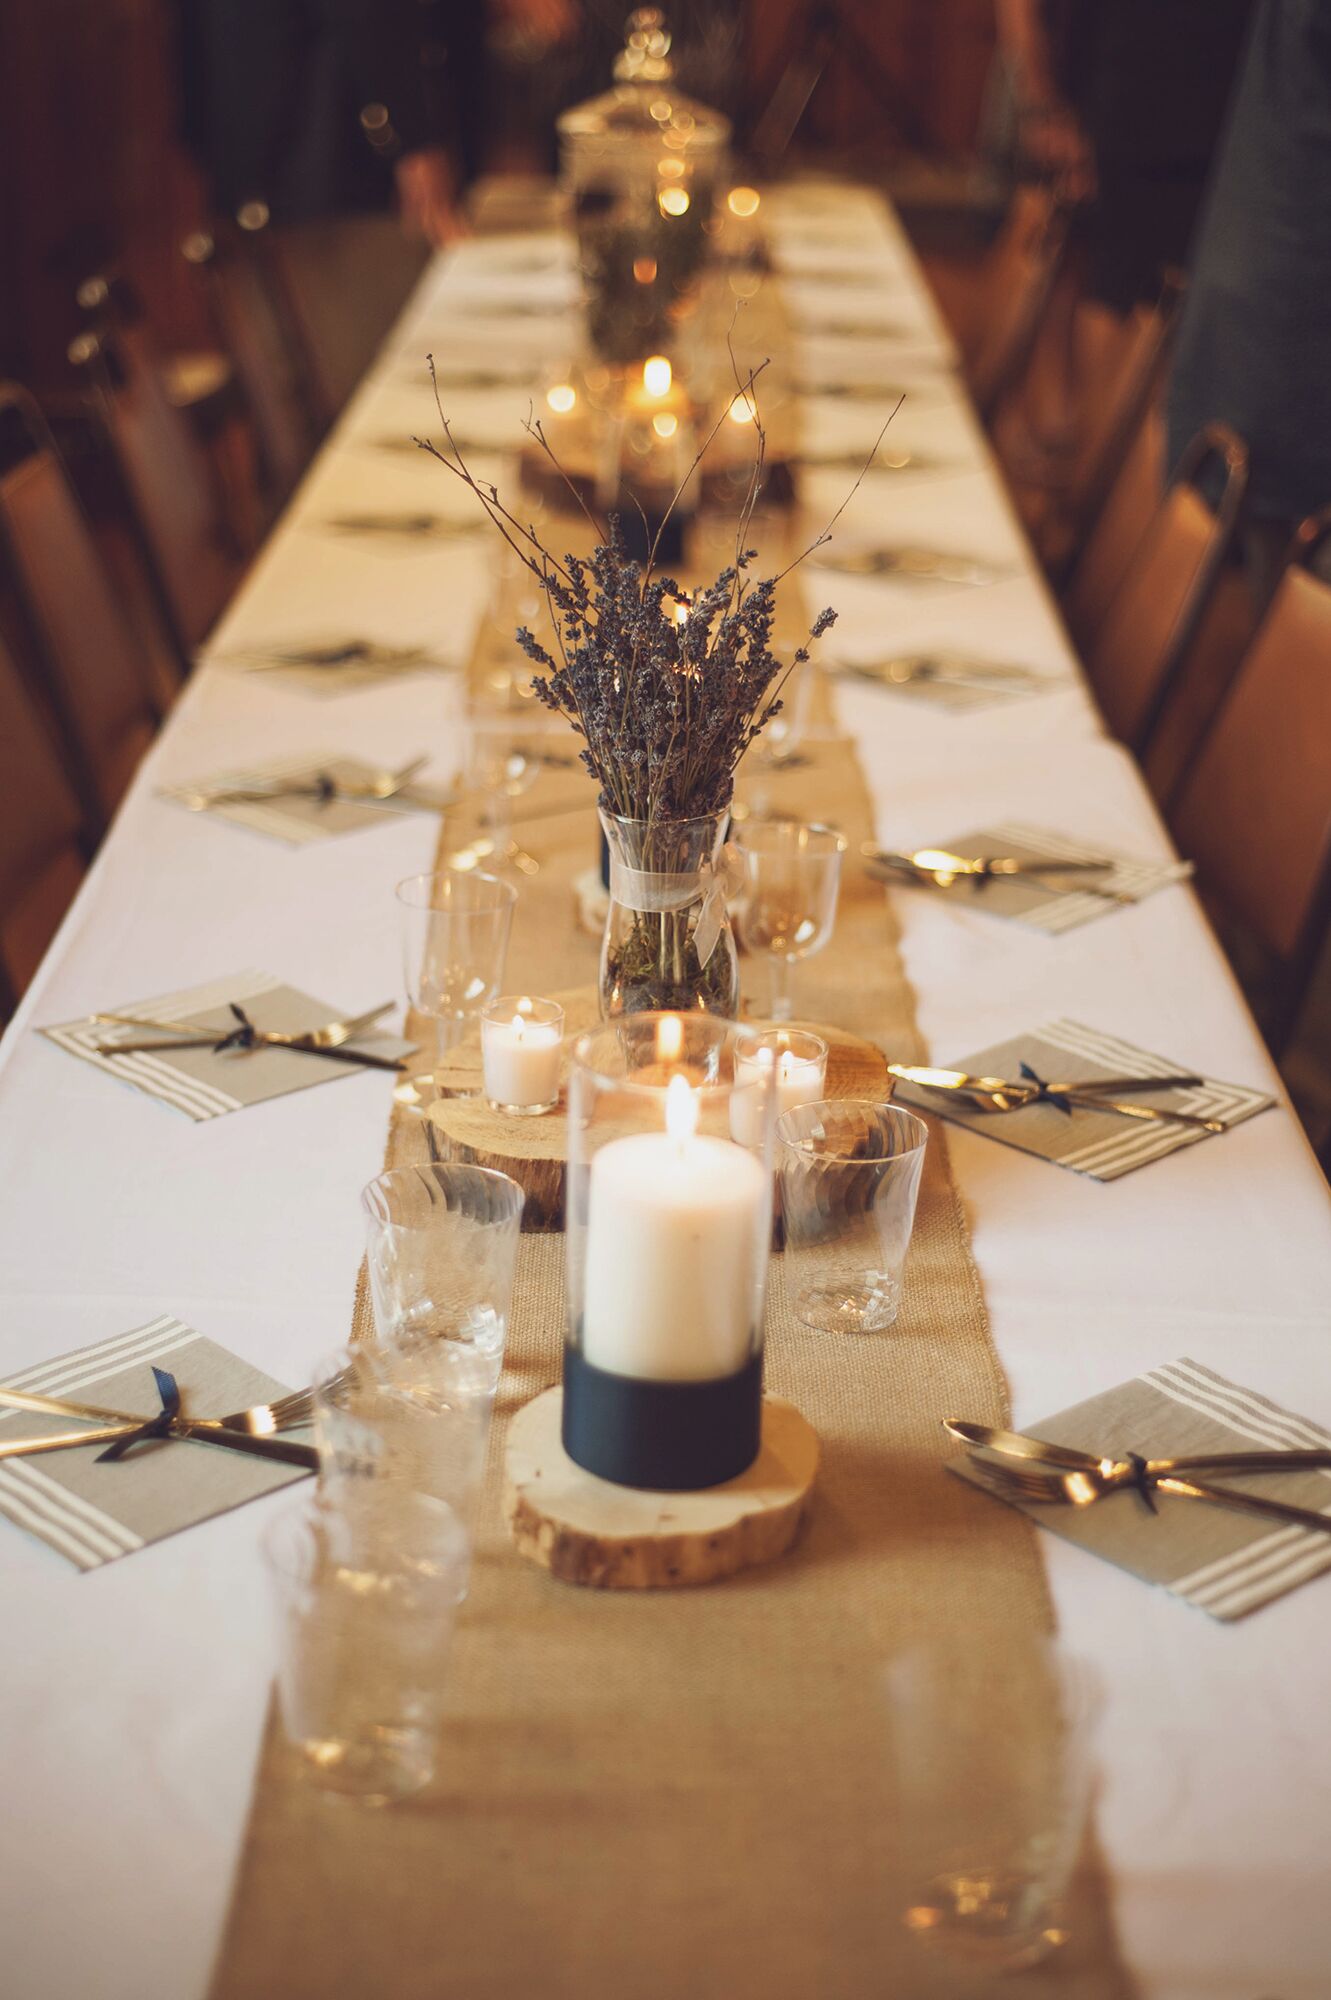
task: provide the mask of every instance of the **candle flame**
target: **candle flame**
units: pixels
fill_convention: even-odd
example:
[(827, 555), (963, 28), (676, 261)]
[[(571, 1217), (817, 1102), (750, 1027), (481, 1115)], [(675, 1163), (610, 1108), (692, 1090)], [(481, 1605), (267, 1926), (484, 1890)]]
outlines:
[(658, 205), (663, 215), (671, 217), (680, 217), (687, 212), (691, 204), (689, 192), (682, 187), (668, 186), (658, 192)]
[(522, 1013), (515, 1013), (511, 1024), (517, 1039), (521, 1041), (524, 1037), (526, 1021)]
[(667, 1014), (658, 1023), (656, 1035), (656, 1053), (658, 1062), (665, 1064), (678, 1061), (683, 1049), (683, 1025), (679, 1016)]
[(696, 1133), (699, 1115), (698, 1098), (683, 1075), (676, 1075), (671, 1080), (666, 1090), (665, 1118), (667, 1133), (678, 1143), (683, 1144)]
[(673, 379), (672, 364), (666, 356), (650, 356), (643, 364), (643, 388), (650, 397), (664, 398), (670, 391)]

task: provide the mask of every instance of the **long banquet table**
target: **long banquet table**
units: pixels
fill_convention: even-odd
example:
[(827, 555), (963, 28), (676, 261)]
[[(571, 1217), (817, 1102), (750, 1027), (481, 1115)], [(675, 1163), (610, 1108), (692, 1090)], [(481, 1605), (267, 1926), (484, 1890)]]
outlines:
[[(462, 696), (456, 675), (418, 674), (325, 699), (215, 660), (199, 667), (139, 774), (89, 878), (0, 1047), (0, 1267), (5, 1275), (0, 1374), (171, 1312), (292, 1383), (345, 1337), (360, 1248), (355, 1196), (380, 1164), (390, 1085), (367, 1073), (199, 1126), (67, 1058), (34, 1028), (254, 965), (355, 1011), (399, 990), (393, 882), (430, 863), (436, 824), (418, 815), (311, 847), (288, 849), (156, 798), (157, 787), (281, 753), (347, 749), (391, 766), (431, 746), (434, 777), (448, 778)], [(6, 1797), (0, 1873), (0, 1986), (47, 2000), (205, 1994), (239, 1851), (274, 1660), (258, 1541), (277, 1501), (250, 1505), (84, 1576), (9, 1525), (0, 1528), (0, 1706)], [(1047, 1535), (1041, 1539), (1064, 1643), (1100, 1661), (1107, 1685), (1098, 1822), (1123, 1954), (1146, 2000), (1320, 2000), (1331, 1988), (1331, 1907), (1323, 1889), (1331, 1827), (1331, 1733), (1326, 1729), (1331, 1588), (1325, 1578), (1228, 1627)], [(809, 594), (840, 607), (832, 657), (947, 644), (1029, 662), (1059, 683), (1040, 698), (958, 715), (865, 685), (838, 684), (838, 719), (857, 738), (884, 842), (913, 847), (990, 819), (1022, 818), (1146, 857), (1171, 848), (1130, 756), (1107, 740), (974, 421), (918, 268), (894, 216), (873, 198), (846, 192), (826, 249), (794, 194), (766, 201), (791, 300), (820, 297), (818, 270), (852, 243), (899, 330), (867, 353), (870, 364), (915, 386), (893, 439), (949, 459), (946, 472), (868, 475), (847, 522), (884, 538), (969, 549), (1013, 566), (1004, 580), (970, 591), (811, 575)], [(1186, 1353), (1323, 1423), (1331, 1422), (1331, 1237), (1326, 1186), (1284, 1097), (1233, 1134), (1105, 1187), (957, 1129), (949, 1137), (989, 1311), (1020, 1423)], [(348, 631), (426, 643), (463, 662), (489, 593), (487, 541), (381, 544), (334, 537), (321, 523), (340, 510), (429, 509), (463, 515), (463, 499), (437, 467), (378, 445), (431, 423), (420, 358), (427, 346), (521, 350), (536, 368), (569, 345), (572, 282), (565, 246), (549, 239), (548, 317), (487, 320), (472, 303), (496, 295), (491, 244), (477, 240), (434, 262), (210, 646), (211, 654)], [(1241, 1083), (1281, 1087), (1192, 893), (1178, 887), (1058, 940), (902, 891), (894, 896), (923, 1033), (940, 1062), (1065, 1014)], [(802, 399), (804, 435), (859, 444), (878, 428), (872, 407)], [(526, 392), (471, 398), (469, 428), (516, 443)], [(819, 470), (803, 480), (812, 519), (842, 499), (846, 476)], [(837, 360), (837, 337), (800, 336), (813, 365)]]

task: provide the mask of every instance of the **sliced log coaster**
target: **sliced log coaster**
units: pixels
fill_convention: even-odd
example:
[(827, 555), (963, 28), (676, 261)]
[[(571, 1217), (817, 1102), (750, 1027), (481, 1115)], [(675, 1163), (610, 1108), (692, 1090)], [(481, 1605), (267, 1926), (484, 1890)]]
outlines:
[[(529, 1231), (557, 1230), (563, 1226), (564, 1172), (567, 1156), (566, 1091), (568, 1056), (575, 1038), (600, 1023), (596, 990), (586, 987), (552, 994), (565, 1008), (566, 1050), (559, 1105), (543, 1117), (511, 1117), (491, 1109), (483, 1094), (479, 1033), (446, 1054), (436, 1073), (440, 1086), (453, 1093), (432, 1105), (427, 1116), (436, 1157), (489, 1167), (511, 1175), (527, 1192), (522, 1228)], [(884, 1101), (890, 1094), (886, 1057), (872, 1043), (822, 1023), (802, 1023), (828, 1043), (827, 1096)], [(745, 1020), (748, 1027), (764, 1024)]]
[(661, 1589), (710, 1583), (782, 1556), (792, 1546), (810, 1503), (819, 1457), (817, 1433), (793, 1405), (777, 1397), (764, 1396), (762, 1449), (752, 1468), (732, 1481), (696, 1492), (650, 1492), (612, 1484), (585, 1471), (569, 1458), (561, 1443), (562, 1388), (546, 1390), (520, 1410), (511, 1423), (506, 1444), (504, 1515), (518, 1550), (562, 1581), (603, 1589)]

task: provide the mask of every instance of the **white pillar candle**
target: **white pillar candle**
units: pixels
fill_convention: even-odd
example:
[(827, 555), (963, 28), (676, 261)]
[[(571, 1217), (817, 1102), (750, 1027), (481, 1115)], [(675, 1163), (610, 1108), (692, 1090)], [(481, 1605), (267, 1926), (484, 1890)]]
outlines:
[(775, 1062), (775, 1118), (800, 1104), (815, 1102), (825, 1096), (826, 1049), (817, 1057), (800, 1055), (791, 1049), (775, 1046), (779, 1038), (774, 1037), (748, 1054), (738, 1054), (735, 1063), (736, 1094), (731, 1105), (731, 1135), (743, 1146), (758, 1146), (762, 1136), (762, 1093), (755, 1087), (770, 1073)]
[(547, 1108), (558, 1100), (563, 1014), (557, 1003), (503, 997), (486, 1010), (481, 1025), (484, 1091), (490, 1103), (500, 1108), (533, 1111)]
[(766, 1258), (770, 1186), (761, 1163), (733, 1141), (697, 1134), (698, 1100), (683, 1077), (675, 1076), (666, 1090), (666, 1130), (610, 1140), (593, 1155), (589, 1178), (582, 1349), (586, 1362), (617, 1375), (660, 1381), (705, 1381), (734, 1375), (752, 1354), (760, 1256)]

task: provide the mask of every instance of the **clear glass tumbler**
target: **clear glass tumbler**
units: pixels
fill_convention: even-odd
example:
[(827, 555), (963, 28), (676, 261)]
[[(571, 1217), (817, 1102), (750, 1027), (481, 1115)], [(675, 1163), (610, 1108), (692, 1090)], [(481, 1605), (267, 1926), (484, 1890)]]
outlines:
[(439, 1056), (457, 1043), (488, 1001), (500, 992), (517, 894), (512, 884), (479, 870), (454, 868), (408, 878), (397, 884), (396, 895), (402, 914), (405, 989), (412, 1007), (433, 1020)]
[(459, 1164), (433, 1164), (392, 1170), (370, 1182), (360, 1198), (366, 1226), (367, 1265), (377, 1333), (382, 1343), (426, 1340), (464, 1344), (488, 1357), (496, 1380), (502, 1363), (524, 1201), (523, 1191), (513, 1180), (494, 1170)]
[(834, 926), (845, 837), (831, 827), (785, 820), (752, 818), (741, 823), (733, 837), (744, 862), (745, 880), (738, 911), (741, 938), (748, 951), (767, 956), (770, 976), (770, 1016), (778, 1022), (793, 1018), (791, 983), (794, 962), (815, 954), (830, 941)]
[(392, 1532), (369, 1540), (338, 1512), (316, 1501), (283, 1511), (269, 1527), (264, 1543), (279, 1615), (278, 1706), (285, 1732), (310, 1779), (321, 1789), (369, 1804), (385, 1804), (420, 1791), (433, 1777), (449, 1650), (468, 1547), (467, 1533), (450, 1507), (425, 1495), (395, 1495)]
[(853, 1100), (826, 1100), (790, 1109), (778, 1118), (776, 1130), (781, 1209), (784, 1220), (789, 1294), (795, 1315), (805, 1324), (828, 1332), (869, 1333), (892, 1327), (899, 1311), (903, 1265), (911, 1236), (928, 1129), (916, 1115), (890, 1105)]
[[(496, 1372), (486, 1355), (450, 1342), (418, 1339), (384, 1346), (364, 1342), (330, 1355), (314, 1372), (315, 1429), (320, 1455), (320, 1489), (328, 1506), (337, 1510), (371, 1557), (380, 1537), (394, 1538), (397, 1500), (423, 1495), (448, 1505), (468, 1534), (473, 1529), (496, 1388)], [(467, 1586), (467, 1563), (457, 1573), (460, 1594)]]
[(1045, 1640), (1032, 1638), (1025, 1672), (1000, 1672), (983, 1648), (972, 1643), (927, 1645), (905, 1653), (887, 1667), (884, 1678), (894, 1792), (890, 1819), (897, 1830), (895, 1887), (902, 1924), (922, 1950), (977, 1973), (1013, 1971), (1035, 1964), (1068, 1939), (1068, 1919), (1064, 1899), (1081, 1850), (1092, 1792), (1092, 1739), (1101, 1699), (1094, 1669)]

